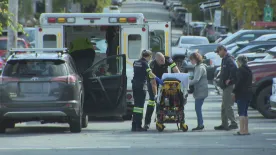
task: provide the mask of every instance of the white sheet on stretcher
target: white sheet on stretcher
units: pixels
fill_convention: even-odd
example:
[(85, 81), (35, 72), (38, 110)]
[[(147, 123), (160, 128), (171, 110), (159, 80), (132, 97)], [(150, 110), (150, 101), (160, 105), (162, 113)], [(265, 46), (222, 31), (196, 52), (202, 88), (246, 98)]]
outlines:
[[(164, 73), (162, 77), (162, 80), (164, 80), (168, 78), (174, 78), (179, 80), (180, 82), (181, 80), (181, 91), (183, 94), (183, 98), (187, 93), (188, 95), (189, 83), (189, 78), (190, 74), (186, 73)], [(160, 103), (161, 95), (162, 93), (160, 88), (158, 91), (157, 103)], [(158, 86), (161, 87), (163, 86)]]
[(164, 73), (162, 77), (162, 80), (169, 78), (175, 78), (179, 80), (180, 82), (181, 80), (181, 86), (182, 88), (180, 89), (188, 89), (189, 87), (189, 74), (187, 73)]

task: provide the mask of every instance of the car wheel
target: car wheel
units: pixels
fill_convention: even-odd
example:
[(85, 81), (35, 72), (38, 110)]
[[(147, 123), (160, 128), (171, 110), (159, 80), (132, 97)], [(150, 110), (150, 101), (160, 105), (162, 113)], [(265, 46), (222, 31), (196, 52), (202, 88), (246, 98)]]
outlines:
[(87, 128), (88, 126), (89, 121), (88, 116), (89, 115), (84, 115), (82, 118), (82, 128)]
[(276, 118), (276, 111), (271, 109), (271, 107), (269, 97), (271, 96), (272, 90), (272, 86), (268, 86), (266, 87), (260, 91), (259, 95), (257, 97), (257, 108), (258, 110), (265, 118), (272, 119)]
[(123, 120), (132, 120), (132, 114), (127, 114), (129, 115), (125, 115), (121, 118), (123, 118)]
[(6, 122), (6, 127), (9, 128), (15, 128), (15, 123), (10, 121), (8, 122)]
[(5, 133), (6, 131), (7, 126), (6, 125), (5, 121), (1, 121), (3, 122), (0, 122), (0, 133)]

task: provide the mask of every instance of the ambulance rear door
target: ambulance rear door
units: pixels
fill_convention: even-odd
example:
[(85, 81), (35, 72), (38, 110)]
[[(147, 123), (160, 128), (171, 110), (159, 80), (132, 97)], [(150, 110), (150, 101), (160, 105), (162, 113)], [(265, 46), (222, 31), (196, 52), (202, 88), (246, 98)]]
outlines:
[(132, 85), (131, 81), (133, 78), (133, 62), (136, 60), (140, 59), (141, 53), (142, 50), (150, 48), (149, 47), (149, 28), (147, 24), (142, 24), (144, 25), (132, 25), (122, 26), (121, 28), (120, 45), (121, 49), (120, 50), (121, 54), (125, 54), (126, 56), (126, 66), (127, 86), (127, 95), (126, 93), (127, 99), (127, 104), (132, 106), (133, 102)]
[(63, 26), (44, 26), (39, 28), (38, 27), (37, 42), (36, 41), (37, 48), (64, 48), (63, 30)]
[(170, 22), (156, 21), (148, 21), (149, 29), (149, 33), (150, 39), (149, 37), (150, 42), (149, 46), (152, 52), (161, 52), (165, 55), (167, 56), (171, 56), (171, 24)]

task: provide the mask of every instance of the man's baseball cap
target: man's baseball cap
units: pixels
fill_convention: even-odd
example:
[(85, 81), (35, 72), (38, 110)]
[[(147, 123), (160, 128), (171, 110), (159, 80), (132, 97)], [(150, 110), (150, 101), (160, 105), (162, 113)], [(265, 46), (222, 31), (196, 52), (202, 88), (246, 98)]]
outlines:
[(226, 47), (223, 45), (219, 45), (215, 51), (215, 53), (220, 53), (218, 52), (222, 50), (227, 51)]

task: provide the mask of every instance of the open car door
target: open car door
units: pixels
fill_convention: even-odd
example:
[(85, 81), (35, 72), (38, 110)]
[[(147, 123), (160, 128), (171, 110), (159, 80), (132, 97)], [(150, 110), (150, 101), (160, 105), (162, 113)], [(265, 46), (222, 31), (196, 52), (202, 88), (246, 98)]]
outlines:
[(101, 60), (86, 70), (83, 74), (85, 95), (84, 108), (84, 112), (90, 116), (102, 117), (111, 116), (123, 116), (126, 112), (126, 87), (127, 83), (126, 78), (126, 55), (114, 55)]

